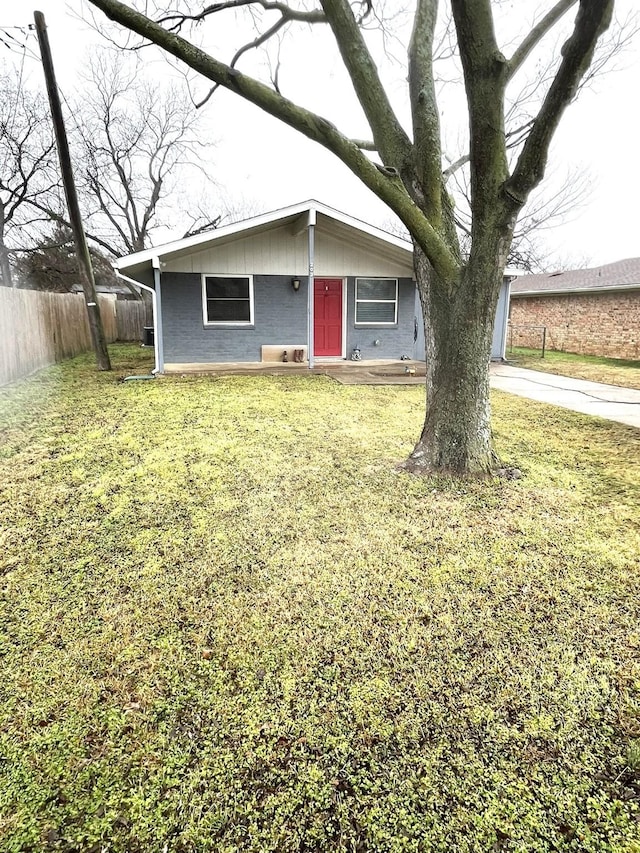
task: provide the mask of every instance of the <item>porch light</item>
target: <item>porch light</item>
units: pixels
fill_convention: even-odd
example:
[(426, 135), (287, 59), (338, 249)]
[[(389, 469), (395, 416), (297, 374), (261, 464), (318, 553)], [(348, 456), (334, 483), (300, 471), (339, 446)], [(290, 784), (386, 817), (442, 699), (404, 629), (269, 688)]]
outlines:
[(298, 278), (293, 278), (291, 283), (292, 287), (295, 292), (298, 292), (300, 288), (300, 279)]

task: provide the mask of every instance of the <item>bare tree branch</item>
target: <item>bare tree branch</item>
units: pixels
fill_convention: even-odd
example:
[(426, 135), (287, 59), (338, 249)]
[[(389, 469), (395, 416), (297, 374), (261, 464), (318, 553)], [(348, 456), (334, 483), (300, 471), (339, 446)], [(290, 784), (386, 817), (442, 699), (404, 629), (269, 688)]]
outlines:
[(367, 47), (358, 23), (347, 0), (322, 0), (323, 8), (355, 90), (372, 132), (374, 142), (386, 165), (395, 167), (401, 175), (404, 168), (411, 160), (411, 143), (395, 114), (380, 79), (376, 65)]
[(235, 9), (257, 5), (268, 11), (277, 11), (282, 16), (278, 22), (280, 26), (289, 21), (295, 21), (313, 24), (327, 22), (323, 12), (319, 10), (306, 11), (293, 9), (285, 3), (277, 2), (277, 0), (228, 0), (224, 2), (209, 5), (196, 14), (188, 14), (182, 13), (162, 16), (158, 20), (158, 24), (172, 24), (166, 29), (178, 33), (186, 22), (201, 23), (208, 17), (224, 10)]
[(568, 10), (578, 2), (578, 0), (558, 0), (554, 7), (534, 26), (512, 56), (508, 63), (507, 76), (510, 80), (524, 63), (530, 54), (545, 36)]
[[(281, 96), (271, 88), (215, 59), (177, 34), (169, 32), (155, 22), (118, 0), (90, 0), (110, 18), (155, 43), (209, 79), (236, 93), (333, 152), (371, 189), (385, 201), (409, 227), (443, 279), (452, 280), (458, 263), (445, 242), (410, 198), (400, 180), (383, 176), (361, 151), (329, 121)], [(405, 144), (410, 145), (405, 135)]]
[[(197, 130), (198, 118), (187, 99), (174, 88), (161, 90), (140, 75), (125, 71), (121, 60), (100, 55), (92, 62), (83, 95), (83, 109), (76, 111), (79, 117), (77, 132), (82, 153), (79, 163), (79, 182), (84, 191), (86, 212), (93, 232), (99, 232), (116, 254), (138, 251), (147, 245), (149, 236), (161, 213), (163, 200), (174, 187), (178, 172), (182, 167), (196, 168), (206, 147), (200, 140)], [(205, 181), (210, 179), (204, 171)]]
[(445, 182), (456, 172), (470, 161), (470, 154), (464, 154), (452, 163), (443, 171), (442, 175)]
[(598, 38), (610, 24), (613, 10), (613, 0), (580, 0), (580, 5), (573, 32), (564, 45), (562, 51), (563, 59), (525, 142), (514, 172), (505, 185), (506, 194), (520, 207), (525, 201), (528, 195), (543, 178), (550, 143), (564, 110), (574, 97), (581, 80), (587, 72), (595, 50)]
[(437, 0), (418, 0), (413, 29), (409, 46), (409, 85), (415, 153), (415, 165), (420, 179), (420, 196), (428, 214), (440, 228), (442, 222), (442, 203), (444, 191), (444, 184), (441, 173), (440, 125), (433, 70), (434, 36), (437, 19)]
[(475, 223), (480, 229), (493, 218), (497, 188), (502, 185), (508, 174), (504, 126), (504, 95), (506, 84), (506, 61), (497, 44), (490, 0), (478, 0), (470, 5), (463, 0), (452, 0), (452, 8), (462, 63), (469, 112), (471, 187)]
[(48, 109), (41, 97), (30, 92), (25, 86), (19, 74), (15, 76), (3, 72), (0, 76), (0, 275), (3, 285), (10, 286), (14, 283), (11, 268), (10, 257), (13, 246), (22, 244), (40, 230), (41, 218), (33, 216), (31, 202), (48, 197), (59, 184), (55, 163), (55, 150), (53, 136), (47, 119)]

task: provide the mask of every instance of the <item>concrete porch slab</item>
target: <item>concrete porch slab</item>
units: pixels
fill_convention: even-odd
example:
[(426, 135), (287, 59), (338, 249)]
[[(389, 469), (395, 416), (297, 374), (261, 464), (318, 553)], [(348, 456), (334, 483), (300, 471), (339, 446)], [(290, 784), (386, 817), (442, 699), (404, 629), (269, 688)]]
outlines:
[[(314, 368), (310, 369), (307, 363), (255, 362), (203, 363), (165, 363), (165, 375), (280, 375), (301, 374), (328, 375), (342, 384), (424, 384), (425, 365), (422, 361), (382, 360), (358, 361), (334, 360), (325, 362), (316, 360)], [(407, 374), (406, 368), (414, 370), (415, 374)]]

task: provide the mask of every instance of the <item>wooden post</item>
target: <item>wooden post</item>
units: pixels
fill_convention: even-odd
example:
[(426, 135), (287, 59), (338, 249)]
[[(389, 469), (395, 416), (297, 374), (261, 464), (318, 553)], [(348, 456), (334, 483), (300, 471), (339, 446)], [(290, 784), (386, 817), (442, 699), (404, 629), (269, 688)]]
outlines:
[(93, 346), (99, 370), (110, 370), (111, 366), (99, 309), (91, 260), (81, 218), (68, 144), (44, 16), (40, 11), (34, 11), (34, 17), (57, 145), (59, 159), (70, 221), (73, 233)]

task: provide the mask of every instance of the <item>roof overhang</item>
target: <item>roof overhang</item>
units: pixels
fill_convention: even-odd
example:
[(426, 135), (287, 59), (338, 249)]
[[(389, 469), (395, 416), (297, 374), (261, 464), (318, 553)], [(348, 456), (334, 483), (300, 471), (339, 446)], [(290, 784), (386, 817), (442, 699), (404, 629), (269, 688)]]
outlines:
[(606, 286), (598, 287), (583, 287), (544, 289), (538, 289), (527, 291), (519, 291), (512, 289), (511, 294), (512, 298), (527, 297), (553, 296), (577, 294), (588, 295), (596, 295), (599, 293), (624, 292), (640, 290), (640, 283), (635, 284)]
[(326, 228), (338, 238), (377, 246), (411, 264), (413, 248), (410, 242), (314, 200), (308, 200), (204, 233), (172, 242), (126, 256), (115, 261), (114, 268), (133, 278), (144, 277), (151, 268), (193, 253), (206, 250), (210, 246), (221, 246), (234, 240), (258, 234), (290, 223), (292, 234), (299, 233), (312, 225)]

